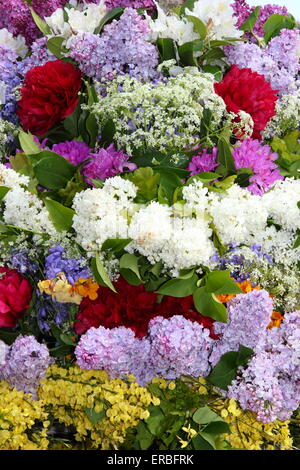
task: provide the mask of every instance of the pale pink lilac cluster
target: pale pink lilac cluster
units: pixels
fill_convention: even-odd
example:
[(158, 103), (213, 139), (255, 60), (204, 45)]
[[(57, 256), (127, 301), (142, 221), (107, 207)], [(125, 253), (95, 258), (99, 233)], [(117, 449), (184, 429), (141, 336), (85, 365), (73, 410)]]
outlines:
[(225, 46), (225, 50), (228, 62), (232, 65), (234, 64), (241, 68), (249, 68), (253, 71), (265, 76), (266, 80), (270, 82), (272, 89), (277, 90), (280, 95), (292, 93), (297, 89), (296, 84), (296, 80), (300, 69), (298, 53), (299, 43), (299, 31), (295, 29), (290, 30), (284, 29), (280, 31), (280, 35), (273, 38), (265, 48), (261, 48), (257, 45), (253, 43), (240, 43), (233, 46)]
[(256, 413), (258, 420), (267, 423), (277, 419), (284, 421), (290, 418), (293, 412), (298, 406), (300, 398), (300, 311), (296, 311), (285, 315), (282, 325), (278, 328), (268, 329), (268, 334), (264, 343), (260, 343), (258, 351), (250, 361), (245, 369), (241, 369), (239, 377), (232, 382), (228, 390), (228, 397), (233, 397), (239, 401), (243, 409), (248, 409)]
[(150, 32), (148, 24), (133, 8), (126, 8), (119, 21), (115, 20), (105, 27), (101, 36), (89, 33), (84, 33), (75, 37), (70, 46), (70, 56), (78, 62), (80, 70), (88, 76), (94, 78), (99, 81), (103, 79), (113, 79), (116, 74), (123, 74), (127, 73), (134, 77), (146, 80), (151, 80), (157, 77), (158, 53), (154, 45), (147, 41)]
[(25, 336), (19, 335), (15, 341), (6, 353), (4, 365), (0, 367), (0, 380), (5, 380), (13, 387), (26, 393), (32, 394), (33, 398), (37, 398), (36, 394), (36, 390), (41, 379), (45, 377), (45, 371), (53, 361), (46, 346), (38, 342), (34, 336)]
[(187, 170), (190, 171), (190, 176), (198, 174), (202, 172), (209, 172), (214, 170), (218, 165), (217, 159), (218, 149), (217, 147), (214, 147), (211, 152), (208, 152), (208, 148), (204, 149), (198, 154), (192, 157), (192, 159), (189, 164)]
[(249, 185), (245, 188), (253, 194), (263, 195), (276, 181), (284, 179), (279, 170), (275, 162), (279, 157), (277, 153), (271, 152), (270, 146), (261, 144), (259, 140), (249, 138), (244, 140), (240, 145), (234, 148), (233, 152), (233, 156), (236, 169), (248, 168), (252, 170), (253, 172), (249, 179)]

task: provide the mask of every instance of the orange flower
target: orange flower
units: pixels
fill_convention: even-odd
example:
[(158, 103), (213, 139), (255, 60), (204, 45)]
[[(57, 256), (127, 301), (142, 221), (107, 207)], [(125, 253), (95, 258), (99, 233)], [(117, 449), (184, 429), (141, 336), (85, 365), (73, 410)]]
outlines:
[(90, 300), (96, 300), (98, 297), (98, 293), (99, 285), (95, 282), (94, 282), (92, 278), (87, 278), (89, 279), (79, 279), (75, 284), (75, 289), (78, 294), (83, 297), (89, 297)]
[[(252, 285), (250, 281), (244, 281), (242, 282), (236, 282), (236, 283), (243, 291), (245, 293), (251, 292), (253, 290), (258, 290), (261, 288), (258, 286), (252, 287)], [(226, 303), (228, 302), (238, 294), (229, 294), (227, 295), (216, 295), (216, 296), (221, 303)]]
[(273, 311), (271, 318), (271, 320), (267, 328), (270, 329), (274, 327), (278, 327), (280, 326), (283, 319), (283, 315), (279, 312)]

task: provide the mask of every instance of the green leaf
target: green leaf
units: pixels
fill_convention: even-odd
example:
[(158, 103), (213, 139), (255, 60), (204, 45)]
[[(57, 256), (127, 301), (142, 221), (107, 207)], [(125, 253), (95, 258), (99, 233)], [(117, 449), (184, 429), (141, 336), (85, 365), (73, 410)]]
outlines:
[(215, 421), (220, 421), (221, 419), (219, 415), (211, 410), (208, 406), (206, 406), (200, 408), (196, 410), (193, 416), (193, 421), (198, 424), (203, 425), (201, 424), (206, 424)]
[(216, 295), (223, 295), (243, 293), (243, 291), (231, 278), (229, 270), (222, 270), (220, 271), (214, 271), (207, 274), (206, 279), (206, 291), (210, 293), (214, 293)]
[(208, 51), (208, 52), (203, 55), (202, 54), (201, 61), (206, 61), (207, 64), (208, 63), (212, 61), (219, 60), (225, 57), (225, 54), (222, 48), (216, 47), (212, 48)]
[(46, 36), (51, 34), (51, 30), (50, 28), (45, 21), (43, 21), (40, 17), (33, 9), (34, 8), (30, 8), (31, 14), (34, 21), (40, 31)]
[(127, 177), (138, 189), (138, 195), (143, 197), (145, 202), (151, 201), (157, 197), (158, 187), (158, 183), (160, 178), (159, 174), (155, 173), (151, 167), (142, 167), (128, 174)]
[(200, 36), (200, 39), (204, 39), (205, 38), (207, 33), (207, 29), (205, 23), (198, 18), (198, 17), (187, 15), (186, 18), (187, 18), (189, 22), (193, 23), (194, 27), (194, 32)]
[(96, 268), (99, 275), (104, 284), (116, 293), (117, 292), (114, 287), (103, 265), (99, 257), (99, 255), (97, 252), (96, 255), (95, 260), (96, 264)]
[(166, 418), (160, 407), (154, 406), (150, 406), (152, 407), (149, 407), (150, 416), (145, 420), (147, 427), (151, 433), (151, 434), (155, 436), (159, 436), (161, 434), (162, 426), (162, 425)]
[(114, 238), (116, 239), (110, 238), (112, 239), (107, 239), (103, 244), (101, 248), (101, 251), (111, 250), (115, 254), (120, 252), (124, 250), (124, 249), (132, 240), (133, 239), (128, 239)]
[(138, 259), (135, 255), (126, 253), (121, 257), (120, 262), (120, 272), (123, 277), (131, 284), (134, 285), (138, 285), (142, 283), (142, 281), (139, 270), (138, 263)]
[(265, 23), (264, 22), (263, 28), (265, 32), (264, 39), (266, 43), (268, 43), (270, 39), (278, 35), (282, 29), (292, 29), (296, 27), (296, 23), (294, 18), (290, 16), (285, 16), (277, 14), (274, 14), (269, 17)]
[(34, 139), (33, 135), (29, 132), (27, 133), (23, 131), (20, 131), (18, 135), (19, 141), (22, 149), (26, 155), (30, 155), (37, 154), (41, 152), (41, 148), (39, 146), (34, 140)]
[(195, 2), (197, 1), (195, 0), (186, 0), (182, 6), (181, 5), (180, 15), (185, 15), (185, 9), (189, 9), (191, 11), (193, 10)]
[(168, 281), (161, 286), (157, 292), (159, 294), (171, 296), (179, 298), (185, 297), (193, 294), (197, 286), (197, 283), (199, 279), (197, 275), (193, 274), (192, 276), (186, 279), (182, 279), (178, 278)]
[(49, 189), (55, 190), (63, 188), (67, 185), (68, 181), (73, 177), (76, 171), (76, 167), (71, 164), (63, 157), (53, 152), (47, 151), (43, 151), (38, 155), (40, 159), (34, 167), (34, 173), (39, 183), (43, 186)]
[(73, 341), (65, 334), (61, 333), (59, 337), (62, 342), (66, 344), (71, 346), (75, 346)]
[(147, 450), (152, 444), (154, 440), (154, 436), (151, 434), (143, 420), (141, 420), (137, 426), (136, 429), (137, 433), (136, 438), (136, 440), (141, 450)]
[(193, 447), (196, 450), (214, 450), (215, 447), (213, 446), (205, 439), (201, 435), (198, 435), (191, 440)]
[(95, 30), (94, 33), (95, 34), (99, 34), (102, 30), (105, 25), (111, 22), (115, 19), (117, 20), (120, 18), (124, 11), (124, 8), (120, 7), (118, 7), (112, 9), (106, 13)]
[(221, 434), (230, 434), (231, 432), (229, 425), (224, 421), (219, 418), (219, 420), (217, 420), (208, 424), (203, 430), (202, 432), (204, 432), (208, 434), (218, 435)]
[(218, 160), (220, 164), (224, 165), (225, 168), (229, 171), (233, 171), (235, 170), (235, 166), (233, 158), (232, 153), (231, 147), (225, 139), (221, 137), (218, 142)]
[(50, 199), (45, 199), (45, 205), (48, 211), (49, 216), (55, 228), (59, 232), (66, 231), (70, 230), (72, 226), (73, 218), (75, 211), (62, 205), (62, 204), (54, 200)]
[(176, 53), (175, 44), (172, 38), (159, 38), (157, 41), (157, 45), (162, 61), (168, 61), (166, 60), (176, 59)]
[(192, 41), (193, 42), (188, 42), (183, 44), (178, 47), (178, 51), (181, 64), (187, 66), (198, 66), (198, 64), (197, 60), (194, 55), (194, 42)]
[(175, 169), (167, 169), (159, 168), (158, 172), (159, 172), (160, 176), (159, 185), (159, 195), (163, 198), (165, 198), (166, 202), (170, 204), (173, 203), (173, 198), (176, 188), (184, 186), (180, 177), (176, 174)]
[(20, 333), (19, 331), (8, 331), (2, 328), (0, 328), (0, 340), (4, 341), (9, 346), (13, 344), (17, 337)]
[(51, 38), (47, 41), (47, 47), (52, 54), (59, 59), (61, 59), (65, 57), (65, 52), (66, 54), (67, 50), (62, 44), (65, 40), (65, 37), (56, 36)]
[(106, 122), (101, 130), (101, 144), (104, 146), (109, 146), (113, 141), (114, 135), (116, 130), (115, 125), (112, 119)]
[(200, 432), (199, 435), (210, 444), (213, 449), (216, 450), (216, 440), (215, 436), (212, 435), (208, 433), (204, 432)]
[(165, 153), (154, 151), (149, 151), (141, 155), (132, 158), (132, 161), (139, 167), (151, 167), (155, 168), (168, 167), (185, 169), (188, 165), (190, 158), (189, 156), (182, 152), (171, 153)]
[(260, 11), (260, 7), (258, 5), (247, 18), (243, 24), (239, 27), (240, 30), (245, 31), (252, 31), (258, 19)]
[(2, 200), (9, 191), (11, 188), (4, 186), (0, 186), (0, 201)]
[(295, 249), (299, 247), (300, 245), (300, 234), (299, 234), (293, 246), (293, 249)]
[(198, 312), (205, 316), (212, 318), (217, 321), (227, 323), (227, 312), (225, 306), (220, 302), (218, 300), (215, 295), (206, 291), (206, 287), (200, 287), (194, 292), (193, 296), (194, 304)]
[(96, 412), (94, 408), (84, 407), (87, 416), (92, 423), (93, 425), (97, 425), (106, 415), (106, 411), (104, 410), (99, 411), (101, 412)]
[(73, 346), (67, 345), (61, 345), (63, 346), (59, 346), (52, 349), (50, 349), (50, 352), (51, 356), (58, 357), (64, 357), (67, 355), (71, 354), (74, 350), (74, 344)]
[(254, 353), (252, 349), (245, 347), (241, 345), (238, 352), (234, 351), (225, 353), (221, 358), (210, 374), (206, 379), (214, 385), (226, 391), (228, 387), (237, 375), (238, 369), (241, 366), (245, 367), (249, 360)]

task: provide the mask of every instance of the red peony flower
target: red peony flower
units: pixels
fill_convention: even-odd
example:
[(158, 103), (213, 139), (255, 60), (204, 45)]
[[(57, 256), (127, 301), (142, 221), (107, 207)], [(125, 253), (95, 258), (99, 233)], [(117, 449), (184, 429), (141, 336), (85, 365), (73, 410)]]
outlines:
[(0, 327), (9, 327), (13, 328), (16, 326), (17, 322), (24, 314), (30, 303), (32, 295), (32, 288), (29, 282), (16, 270), (3, 267), (0, 267)]
[(148, 333), (148, 325), (150, 320), (157, 316), (162, 316), (168, 318), (174, 315), (182, 315), (186, 318), (192, 321), (196, 321), (210, 330), (212, 338), (216, 339), (217, 337), (213, 332), (213, 326), (214, 320), (203, 316), (196, 312), (194, 306), (192, 296), (184, 298), (179, 298), (164, 296), (162, 302), (158, 304), (158, 295), (153, 292), (149, 292), (145, 290), (143, 285), (133, 286), (127, 283), (123, 278), (119, 278), (119, 280), (115, 283), (116, 293), (105, 287), (100, 287), (98, 297), (95, 301), (88, 298), (82, 300), (74, 327), (76, 334), (84, 334), (89, 328), (103, 326), (107, 328), (112, 328), (120, 326), (124, 326), (132, 329), (135, 333), (137, 337), (145, 337)]
[(18, 104), (19, 106), (17, 113), (23, 126), (24, 130), (28, 130), (34, 134), (39, 136), (43, 135), (57, 123), (69, 115), (73, 112), (78, 102), (78, 93), (82, 84), (80, 71), (70, 63), (59, 60), (50, 61), (43, 65), (35, 67), (27, 72), (23, 86), (21, 89), (21, 98)]
[(275, 113), (275, 105), (278, 98), (276, 95), (277, 91), (272, 89), (269, 83), (265, 80), (264, 76), (257, 73), (248, 68), (240, 69), (234, 64), (229, 71), (224, 77), (222, 82), (215, 83), (214, 87), (217, 94), (223, 98), (229, 112), (237, 113), (242, 110), (250, 114), (254, 122), (254, 128), (252, 138), (262, 140), (261, 132), (265, 129), (268, 122)]

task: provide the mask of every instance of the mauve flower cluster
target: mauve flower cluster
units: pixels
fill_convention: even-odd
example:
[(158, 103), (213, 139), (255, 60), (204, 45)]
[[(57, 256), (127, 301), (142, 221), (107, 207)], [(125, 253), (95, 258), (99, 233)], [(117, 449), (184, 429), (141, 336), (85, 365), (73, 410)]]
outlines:
[(18, 121), (18, 117), (16, 113), (16, 104), (18, 97), (15, 89), (19, 86), (24, 75), (24, 65), (27, 61), (17, 61), (17, 57), (15, 52), (8, 48), (0, 46), (0, 86), (2, 81), (5, 88), (4, 97), (5, 95), (5, 103), (0, 108), (0, 119), (6, 120), (16, 124)]
[(92, 77), (99, 81), (102, 79), (113, 79), (116, 74), (123, 74), (128, 73), (134, 77), (149, 80), (153, 79), (157, 77), (158, 53), (154, 45), (150, 44), (147, 40), (149, 35), (149, 27), (147, 22), (132, 8), (127, 8), (124, 12), (119, 21), (115, 20), (111, 23), (104, 27), (104, 31), (101, 36), (90, 33), (84, 33), (75, 37), (70, 46), (70, 56), (78, 62), (80, 70), (88, 76)]
[(234, 148), (233, 152), (233, 156), (236, 169), (248, 168), (252, 170), (253, 172), (249, 179), (250, 184), (245, 188), (253, 194), (263, 195), (277, 180), (282, 180), (284, 179), (274, 161), (279, 157), (277, 153), (272, 153), (271, 148), (267, 145), (262, 145), (259, 140), (249, 139), (244, 140), (240, 145)]
[[(265, 32), (263, 26), (267, 19), (274, 14), (278, 14), (284, 16), (288, 16), (288, 11), (286, 7), (272, 4), (268, 4), (260, 7), (260, 11), (258, 19), (253, 29), (254, 34), (260, 37), (264, 37)], [(234, 11), (234, 14), (237, 18), (237, 27), (241, 26), (249, 16), (256, 7), (250, 7), (246, 0), (235, 0), (231, 5)], [(251, 41), (256, 42), (256, 40), (253, 35), (247, 35)]]
[(24, 76), (30, 70), (35, 67), (46, 64), (47, 62), (56, 60), (56, 57), (51, 53), (47, 47), (47, 38), (43, 37), (38, 39), (32, 43), (31, 48), (31, 55), (25, 58), (22, 65), (24, 65), (23, 74)]
[(187, 170), (190, 171), (190, 176), (192, 176), (202, 172), (206, 172), (213, 171), (218, 165), (217, 159), (218, 149), (217, 147), (214, 147), (211, 153), (208, 152), (208, 149), (204, 149), (198, 154), (192, 157), (192, 159), (188, 166)]
[(162, 376), (169, 379), (174, 379), (184, 374), (188, 374), (196, 376), (207, 375), (210, 369), (208, 358), (214, 341), (209, 336), (209, 330), (195, 322), (190, 321), (179, 315), (175, 315), (169, 319), (157, 316), (149, 322), (149, 336), (142, 339), (136, 338), (132, 330), (124, 327), (109, 329), (103, 327), (91, 328), (81, 338), (75, 352), (78, 365), (84, 369), (104, 369), (113, 377), (122, 377), (127, 374), (134, 374), (140, 384), (144, 385), (153, 378), (157, 376)]
[(251, 43), (243, 43), (233, 46), (225, 46), (226, 57), (230, 64), (234, 64), (241, 68), (248, 68), (264, 76), (274, 90), (278, 90), (280, 95), (291, 93), (296, 90), (296, 78), (299, 71), (299, 59), (297, 50), (299, 46), (299, 31), (295, 29), (289, 30), (284, 28), (277, 37), (273, 38), (265, 48), (261, 48), (255, 44)]
[(92, 276), (88, 268), (82, 264), (83, 260), (71, 258), (67, 258), (65, 255), (65, 251), (63, 247), (58, 245), (53, 248), (49, 249), (50, 254), (46, 257), (45, 268), (45, 273), (46, 279), (50, 279), (55, 277), (58, 273), (62, 272), (66, 275), (67, 281), (73, 285), (80, 279), (86, 279)]
[(31, 6), (39, 16), (43, 18), (46, 17), (50, 16), (59, 8), (63, 8), (66, 3), (68, 3), (68, 0), (32, 0), (31, 2)]
[(256, 354), (250, 361), (245, 369), (242, 369), (239, 377), (233, 381), (228, 390), (228, 396), (233, 397), (239, 401), (243, 409), (249, 409), (257, 414), (258, 419), (263, 422), (269, 422), (277, 419), (284, 421), (290, 418), (294, 410), (298, 408), (300, 397), (300, 310), (295, 312), (286, 314), (280, 327), (269, 330), (265, 342), (258, 345)]
[(71, 141), (67, 141), (56, 144), (53, 144), (52, 151), (64, 157), (71, 163), (76, 166), (89, 158), (90, 150), (89, 146), (85, 142)]
[(38, 267), (36, 263), (31, 260), (25, 250), (21, 250), (19, 251), (13, 250), (11, 254), (11, 261), (10, 259), (11, 264), (19, 273), (24, 274), (28, 273), (29, 274), (33, 274), (37, 271)]
[[(39, 30), (35, 24), (33, 19), (28, 5), (25, 0), (0, 0), (0, 28), (7, 28), (12, 34), (17, 35), (21, 34), (25, 38), (27, 45), (30, 45), (34, 40), (38, 38), (41, 34)], [(39, 3), (44, 3), (40, 1)]]
[(0, 380), (5, 380), (13, 387), (26, 393), (31, 393), (33, 398), (37, 398), (36, 389), (38, 386), (41, 379), (45, 377), (45, 371), (53, 361), (46, 346), (37, 342), (37, 340), (32, 336), (25, 336), (19, 335), (15, 341), (9, 349), (5, 357), (5, 361), (4, 365), (0, 366)]
[(257, 348), (260, 343), (265, 343), (268, 330), (267, 329), (272, 314), (273, 308), (272, 301), (268, 293), (264, 290), (254, 290), (246, 294), (242, 294), (238, 295), (229, 302), (227, 307), (228, 313), (228, 323), (215, 322), (214, 326), (215, 332), (220, 334), (220, 339), (215, 344), (210, 360), (213, 366), (217, 363), (222, 355), (230, 351), (237, 351), (240, 345), (253, 349)]
[(139, 9), (137, 8), (144, 9), (154, 9), (155, 7), (153, 0), (105, 0), (106, 7), (110, 9), (118, 7), (129, 7)]
[(95, 153), (91, 153), (90, 156), (92, 160), (84, 167), (83, 172), (85, 178), (88, 183), (93, 184), (91, 179), (104, 179), (115, 176), (119, 173), (123, 173), (125, 171), (132, 171), (137, 168), (136, 164), (128, 162), (129, 156), (122, 151), (117, 151), (112, 143), (107, 149), (101, 148)]

